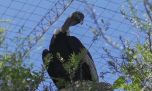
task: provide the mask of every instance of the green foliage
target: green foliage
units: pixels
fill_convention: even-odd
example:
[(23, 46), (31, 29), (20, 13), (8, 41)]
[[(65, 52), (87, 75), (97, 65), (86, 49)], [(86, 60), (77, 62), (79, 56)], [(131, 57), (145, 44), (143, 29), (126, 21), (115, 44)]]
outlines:
[(125, 83), (126, 82), (124, 77), (120, 76), (115, 82), (113, 86), (113, 88), (117, 89), (118, 88), (125, 88), (123, 87)]
[[(64, 68), (68, 73), (69, 75), (70, 81), (67, 81), (63, 79), (59, 78), (52, 78), (58, 81), (57, 82), (58, 86), (63, 87), (66, 85), (70, 84), (70, 85), (74, 84), (73, 79), (74, 75), (80, 64), (85, 55), (86, 55), (87, 51), (88, 50), (82, 49), (80, 53), (79, 54), (73, 53), (71, 55), (68, 60), (69, 61), (65, 61), (61, 55), (59, 54), (61, 53), (57, 53), (56, 56), (62, 64)], [(52, 60), (53, 55), (49, 53), (45, 56), (45, 59), (44, 57), (45, 63), (44, 61), (45, 68), (48, 68), (48, 65), (50, 61), (55, 61), (57, 60)]]
[[(147, 34), (145, 42), (141, 44), (142, 43), (137, 43), (133, 48), (127, 45), (124, 46), (128, 46), (124, 48), (123, 59), (124, 57), (122, 64), (119, 64), (120, 70), (120, 71), (122, 74), (114, 83), (113, 88), (118, 89), (116, 88), (121, 88), (128, 91), (151, 91), (152, 87), (152, 78), (151, 80), (152, 74), (152, 54), (152, 50), (151, 33), (152, 25), (151, 21), (151, 17), (148, 15), (152, 13), (152, 12), (149, 8), (149, 11), (147, 8), (147, 12), (143, 12), (147, 15), (145, 18), (146, 19), (141, 19), (141, 14), (140, 16), (137, 8), (135, 8), (135, 6), (132, 0), (127, 0), (128, 2), (129, 9), (130, 11), (130, 16), (132, 17), (128, 17), (127, 13), (123, 10), (122, 13), (125, 17), (127, 19), (132, 23), (133, 23), (133, 25), (139, 29), (143, 30), (144, 33)], [(148, 0), (144, 0), (144, 5), (146, 5), (147, 4), (150, 8), (151, 6)], [(135, 1), (136, 3), (138, 2), (136, 1)], [(141, 4), (141, 1), (140, 2)]]
[(81, 61), (84, 57), (86, 54), (86, 50), (83, 49), (79, 54), (74, 54), (76, 53), (71, 54), (70, 59), (69, 60), (71, 61), (69, 61), (64, 64), (63, 64), (65, 69), (70, 73), (70, 72), (74, 72), (78, 67), (78, 65), (79, 65)]
[(0, 47), (4, 39), (4, 29), (2, 28), (0, 28)]
[[(0, 52), (0, 91), (32, 91), (37, 89), (41, 81), (42, 82), (44, 79), (43, 75), (44, 71), (44, 70), (37, 72), (32, 71), (33, 67), (32, 64), (30, 67), (26, 67), (26, 64), (23, 64), (23, 60), (24, 60), (22, 56), (22, 53), (19, 51), (11, 52), (7, 52), (8, 51), (10, 51), (6, 49), (6, 51), (6, 52)], [(4, 41), (5, 37), (4, 32), (5, 34), (5, 30), (2, 28), (0, 28), (0, 47)]]
[(0, 74), (0, 79), (1, 83), (0, 90), (5, 91), (22, 91), (33, 90), (37, 88), (39, 84), (42, 80), (42, 78), (40, 77), (42, 77), (40, 73), (33, 72), (31, 71), (32, 67), (30, 68), (26, 68), (23, 66), (22, 65), (22, 60), (18, 59), (14, 59), (14, 58), (16, 55), (16, 53), (12, 54), (9, 54), (4, 56), (0, 61), (1, 61), (1, 64), (0, 69), (1, 67)]
[[(152, 65), (152, 53), (148, 48), (147, 50), (147, 46), (138, 44), (134, 49), (127, 48), (125, 51), (125, 52), (127, 59), (121, 66), (121, 71), (124, 75), (123, 77), (119, 77), (115, 82), (113, 86), (113, 88), (122, 88), (128, 91), (133, 91), (131, 90), (137, 91), (139, 91), (145, 86), (147, 85), (144, 83), (147, 83), (151, 82), (151, 80), (147, 80), (147, 77), (151, 77), (152, 75), (152, 71), (150, 65)], [(150, 85), (149, 83), (148, 85)], [(131, 82), (128, 82), (129, 81)]]
[(58, 52), (57, 54), (57, 58), (60, 59), (61, 62), (64, 68), (68, 73), (69, 74), (70, 82), (63, 79), (57, 78), (52, 78), (60, 81), (57, 82), (58, 86), (64, 87), (66, 85), (67, 86), (68, 85), (73, 86), (74, 84), (73, 79), (74, 75), (80, 64), (85, 55), (86, 55), (87, 51), (85, 49), (81, 49), (83, 50), (78, 54), (74, 53), (72, 53), (69, 59), (70, 60), (66, 62), (61, 56)]
[(76, 53), (71, 54), (70, 58), (68, 62), (63, 63), (63, 66), (65, 69), (70, 75), (71, 81), (74, 76), (75, 72), (78, 68), (79, 65), (86, 54), (86, 50), (84, 49), (78, 54), (74, 54)]

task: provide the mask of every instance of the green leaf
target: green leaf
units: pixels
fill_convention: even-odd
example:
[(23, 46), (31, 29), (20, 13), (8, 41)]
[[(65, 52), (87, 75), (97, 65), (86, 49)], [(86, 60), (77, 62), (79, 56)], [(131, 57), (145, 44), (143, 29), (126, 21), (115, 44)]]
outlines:
[(4, 29), (0, 28), (0, 33), (3, 33), (4, 31)]
[(0, 61), (0, 70), (3, 66), (3, 63), (4, 62)]
[(113, 88), (115, 89), (119, 88), (123, 88), (123, 84), (124, 86), (126, 81), (125, 78), (122, 76), (120, 76), (114, 83)]

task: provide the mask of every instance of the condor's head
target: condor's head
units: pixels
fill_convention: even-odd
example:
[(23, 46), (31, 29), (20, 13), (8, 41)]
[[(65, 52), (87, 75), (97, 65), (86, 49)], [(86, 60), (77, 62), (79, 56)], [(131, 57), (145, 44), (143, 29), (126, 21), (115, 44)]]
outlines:
[(83, 23), (84, 15), (82, 12), (76, 11), (77, 12), (73, 12), (71, 16), (69, 18), (69, 22), (70, 26), (72, 26), (76, 25), (80, 23), (82, 24)]

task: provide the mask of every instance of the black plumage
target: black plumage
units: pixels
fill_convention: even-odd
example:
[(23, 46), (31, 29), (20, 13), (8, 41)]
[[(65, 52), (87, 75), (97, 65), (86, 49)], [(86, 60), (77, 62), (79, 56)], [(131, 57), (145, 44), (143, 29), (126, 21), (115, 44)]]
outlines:
[[(52, 38), (50, 43), (49, 50), (45, 49), (42, 54), (42, 58), (44, 62), (45, 60), (46, 55), (50, 53), (53, 57), (52, 60), (50, 60), (47, 70), (49, 75), (50, 75), (53, 81), (59, 89), (62, 88), (63, 88), (67, 85), (66, 84), (60, 85), (57, 83), (61, 81), (58, 79), (63, 79), (68, 82), (70, 82), (69, 73), (64, 69), (63, 64), (69, 61), (69, 58), (72, 53), (79, 54), (83, 49), (88, 50), (83, 46), (83, 45), (79, 39), (73, 36), (69, 36), (67, 35), (67, 31), (65, 32), (64, 33), (62, 29), (57, 31), (60, 31), (56, 34), (54, 34)], [(92, 81), (94, 80), (98, 80), (98, 78), (96, 70), (91, 56), (89, 52), (87, 51), (86, 56), (83, 57), (89, 57), (86, 59), (87, 58), (83, 58), (83, 60), (81, 60), (78, 66), (78, 69), (76, 69), (74, 76), (72, 79), (74, 81), (84, 80), (88, 80)], [(75, 25), (81, 22), (81, 19), (80, 21), (82, 15), (76, 19), (75, 18), (73, 14), (71, 17), (74, 17), (74, 21), (71, 26)], [(61, 54), (60, 55), (64, 60), (64, 62), (61, 62), (61, 58), (60, 60), (57, 56), (57, 53)], [(65, 22), (63, 26), (66, 25), (66, 22)], [(68, 23), (70, 23), (69, 21)], [(75, 15), (75, 12), (74, 13)], [(77, 12), (76, 13), (77, 15)]]

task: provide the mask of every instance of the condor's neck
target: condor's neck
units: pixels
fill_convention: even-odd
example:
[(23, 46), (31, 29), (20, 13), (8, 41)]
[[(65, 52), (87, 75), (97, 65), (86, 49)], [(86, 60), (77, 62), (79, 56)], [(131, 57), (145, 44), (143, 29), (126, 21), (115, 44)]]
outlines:
[(65, 22), (62, 27), (62, 32), (64, 33), (68, 32), (68, 31), (70, 27), (70, 18), (68, 18)]

